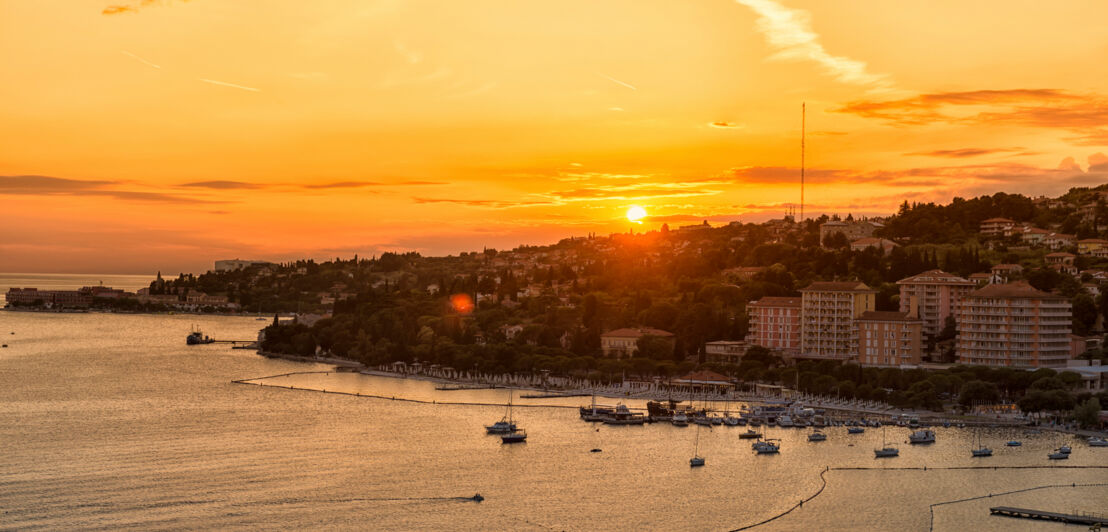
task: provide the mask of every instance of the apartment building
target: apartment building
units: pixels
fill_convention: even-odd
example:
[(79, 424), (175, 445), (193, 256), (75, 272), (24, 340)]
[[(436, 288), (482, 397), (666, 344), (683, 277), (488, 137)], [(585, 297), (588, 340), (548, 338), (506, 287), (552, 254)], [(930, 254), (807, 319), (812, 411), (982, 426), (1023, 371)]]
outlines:
[(764, 297), (747, 305), (747, 311), (749, 319), (749, 333), (745, 339), (749, 344), (762, 346), (791, 356), (800, 351), (801, 317), (801, 298), (789, 297)]
[(857, 352), (856, 347), (855, 320), (865, 312), (875, 310), (875, 300), (877, 291), (860, 282), (815, 282), (801, 290), (801, 357), (843, 360), (853, 359)]
[(858, 355), (858, 362), (865, 366), (891, 366), (918, 365), (921, 361), (923, 320), (909, 312), (866, 311), (856, 319)]
[(977, 287), (977, 283), (948, 272), (936, 269), (924, 272), (898, 281), (900, 296), (899, 312), (908, 313), (914, 297), (920, 307), (918, 316), (922, 321), (924, 334), (933, 337), (938, 335), (942, 330), (948, 316), (957, 316), (957, 309), (961, 299)]
[(1071, 306), (1068, 298), (1035, 289), (1025, 281), (1004, 284), (993, 284), (972, 292), (963, 298), (958, 315), (958, 329), (957, 352), (959, 362), (963, 364), (1012, 367), (1016, 368), (1065, 367), (1070, 353), (1071, 319)]
[(1016, 221), (1004, 218), (990, 218), (981, 222), (979, 232), (986, 236), (1005, 236), (1011, 233), (1015, 227)]

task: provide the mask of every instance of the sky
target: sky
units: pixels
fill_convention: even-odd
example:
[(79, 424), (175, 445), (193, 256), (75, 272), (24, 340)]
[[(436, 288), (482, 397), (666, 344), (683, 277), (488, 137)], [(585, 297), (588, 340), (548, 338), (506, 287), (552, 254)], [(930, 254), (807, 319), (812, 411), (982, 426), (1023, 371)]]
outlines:
[[(412, 250), (431, 255), (556, 242), (562, 238), (697, 223), (757, 222), (779, 217), (800, 201), (801, 105), (806, 105), (805, 214), (890, 215), (902, 201), (942, 201), (997, 192), (1058, 195), (1073, 187), (1108, 183), (1108, 24), (1108, 3), (1101, 1), (684, 0), (428, 1), (0, 0), (0, 271), (94, 273), (203, 272), (217, 259), (322, 259)], [(632, 204), (647, 209), (642, 225), (631, 226), (624, 215)]]

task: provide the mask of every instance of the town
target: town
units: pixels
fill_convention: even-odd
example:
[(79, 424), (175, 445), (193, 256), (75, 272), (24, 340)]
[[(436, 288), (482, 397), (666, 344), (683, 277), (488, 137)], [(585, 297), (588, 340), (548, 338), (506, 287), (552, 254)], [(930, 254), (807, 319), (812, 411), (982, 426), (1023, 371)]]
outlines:
[(649, 231), (569, 238), (551, 246), (523, 246), (510, 251), (486, 250), (445, 257), (424, 257), (414, 252), (318, 262), (217, 261), (212, 272), (156, 280), (135, 294), (101, 286), (60, 292), (13, 287), (7, 294), (10, 309), (219, 312), (293, 316), (264, 330), (264, 352), (345, 358), (372, 365), (400, 362), (496, 373), (545, 371), (609, 380), (631, 375), (664, 379), (700, 369), (731, 379), (784, 384), (812, 392), (882, 400), (906, 406), (938, 408), (955, 398), (966, 404), (1021, 398), (1026, 409), (1063, 410), (1107, 392), (1103, 346), (1108, 294), (1101, 291), (1108, 279), (1108, 184), (1092, 189), (1074, 189), (1060, 198), (1031, 198), (1003, 193), (941, 205), (905, 203), (897, 214), (886, 218), (823, 217), (797, 222), (790, 216), (758, 224), (735, 222), (716, 227), (703, 223)]

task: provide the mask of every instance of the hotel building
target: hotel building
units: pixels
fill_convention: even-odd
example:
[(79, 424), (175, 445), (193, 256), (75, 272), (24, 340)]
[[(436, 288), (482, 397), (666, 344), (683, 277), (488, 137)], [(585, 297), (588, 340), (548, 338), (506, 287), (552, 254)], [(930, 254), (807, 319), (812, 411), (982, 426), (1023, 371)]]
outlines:
[(957, 354), (959, 363), (972, 365), (1003, 366), (1018, 368), (1064, 368), (1069, 358), (1072, 314), (1069, 300), (1065, 297), (1038, 290), (1023, 281), (1006, 284), (993, 284), (977, 290), (964, 297), (958, 316)]

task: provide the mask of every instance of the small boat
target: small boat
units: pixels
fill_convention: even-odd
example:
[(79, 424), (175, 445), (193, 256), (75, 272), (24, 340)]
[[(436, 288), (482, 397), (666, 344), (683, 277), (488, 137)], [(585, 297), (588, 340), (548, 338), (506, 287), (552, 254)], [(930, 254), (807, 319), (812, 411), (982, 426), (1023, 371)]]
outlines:
[(912, 444), (927, 444), (935, 442), (935, 433), (928, 429), (914, 431), (909, 437), (909, 442)]
[(501, 435), (502, 443), (506, 444), (517, 443), (525, 442), (527, 437), (526, 431), (522, 429), (517, 429), (516, 431), (504, 434)]
[(849, 434), (861, 434), (865, 432), (865, 428), (861, 427), (851, 426), (852, 427), (848, 427), (847, 432)]
[(215, 340), (203, 334), (200, 329), (194, 328), (186, 338), (186, 345), (193, 345), (210, 344), (214, 342)]
[(774, 442), (780, 440), (774, 440), (762, 440), (755, 442), (752, 446), (753, 450), (758, 454), (774, 454), (779, 453), (780, 445)]
[(704, 426), (709, 426), (713, 423), (711, 421), (708, 417), (701, 415), (697, 415), (692, 418), (692, 422), (697, 425)]
[(763, 437), (761, 433), (752, 429), (749, 429), (745, 432), (740, 434), (739, 437), (741, 439), (755, 439)]
[(808, 435), (808, 441), (812, 442), (816, 442), (825, 441), (827, 438), (826, 434), (823, 433), (817, 429)]
[(1069, 458), (1069, 453), (1064, 453), (1056, 450), (1055, 452), (1048, 454), (1048, 458), (1052, 460), (1060, 460)]
[(512, 419), (512, 391), (509, 389), (509, 398), (505, 415), (501, 420), (489, 426), (485, 427), (488, 434), (511, 434), (517, 432), (518, 428)]
[(1063, 453), (1069, 455), (1072, 451), (1071, 447), (1067, 445), (1062, 445), (1057, 450), (1057, 452)]
[(710, 416), (706, 418), (710, 421), (711, 425), (721, 425), (724, 423), (724, 419), (722, 417), (714, 416)]
[(971, 450), (972, 457), (987, 457), (992, 456), (993, 453), (991, 449), (985, 446), (981, 443), (979, 431), (975, 431), (975, 435), (977, 439), (977, 448)]
[(688, 418), (684, 413), (678, 413), (674, 414), (671, 420), (672, 425), (680, 427), (685, 427), (689, 425)]
[(1101, 438), (1093, 436), (1088, 438), (1087, 441), (1088, 445), (1092, 447), (1108, 447), (1108, 440)]
[(736, 426), (740, 425), (740, 418), (728, 415), (723, 418), (723, 424), (727, 426)]
[(705, 461), (704, 457), (699, 456), (698, 451), (699, 438), (700, 426), (697, 426), (695, 441), (694, 446), (694, 456), (690, 460), (690, 467), (700, 467), (705, 465)]
[(777, 425), (784, 428), (793, 427), (794, 423), (791, 417), (786, 415), (783, 415), (777, 418)]
[(882, 445), (884, 446), (880, 449), (875, 449), (875, 458), (890, 457), (897, 457), (899, 452), (897, 448), (888, 446), (887, 442), (885, 440), (885, 430), (883, 426), (882, 437), (883, 441)]
[(1022, 442), (1018, 440), (1010, 440), (1006, 442), (1006, 445), (1010, 447), (1015, 447), (1022, 446)]

